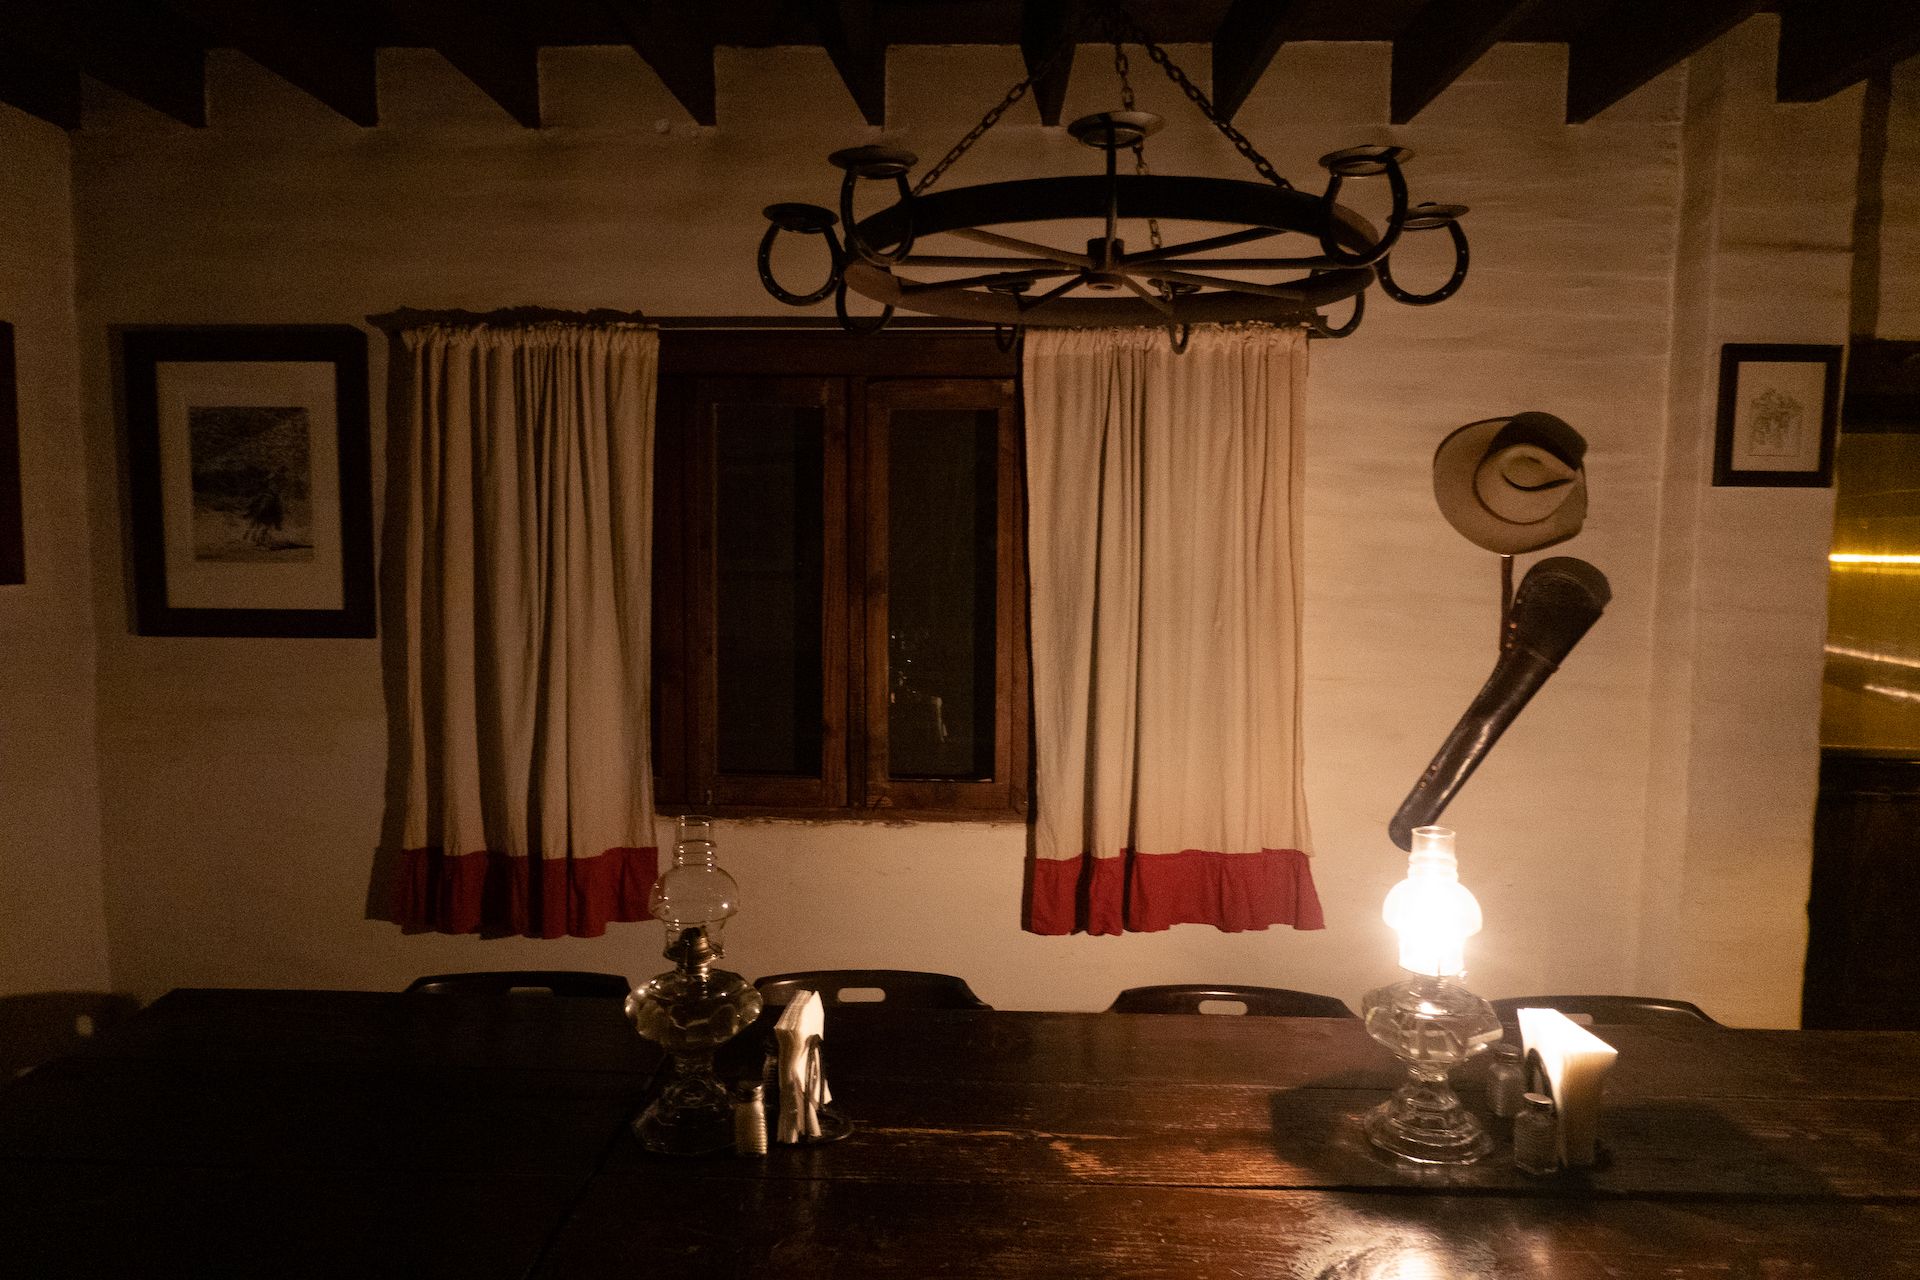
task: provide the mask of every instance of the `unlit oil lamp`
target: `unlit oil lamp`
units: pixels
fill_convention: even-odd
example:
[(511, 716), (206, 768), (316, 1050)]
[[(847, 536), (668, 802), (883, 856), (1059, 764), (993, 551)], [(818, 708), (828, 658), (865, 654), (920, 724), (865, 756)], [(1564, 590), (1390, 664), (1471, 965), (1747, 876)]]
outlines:
[(1400, 936), (1400, 966), (1409, 972), (1404, 980), (1367, 992), (1361, 1004), (1367, 1033), (1408, 1064), (1409, 1080), (1364, 1118), (1365, 1131), (1373, 1145), (1407, 1160), (1436, 1164), (1467, 1163), (1490, 1152), (1494, 1141), (1448, 1085), (1448, 1070), (1502, 1035), (1500, 1024), (1490, 1005), (1462, 985), (1465, 939), (1480, 930), (1483, 919), (1476, 898), (1459, 882), (1453, 830), (1425, 825), (1413, 831), (1407, 878), (1389, 891), (1382, 915)]
[(658, 879), (650, 894), (649, 911), (666, 925), (666, 955), (676, 966), (635, 989), (626, 1000), (626, 1011), (641, 1036), (660, 1044), (672, 1057), (672, 1072), (658, 1096), (634, 1124), (635, 1134), (646, 1149), (664, 1154), (695, 1155), (731, 1149), (734, 1135), (733, 1101), (714, 1069), (714, 1052), (751, 1025), (762, 1010), (761, 993), (739, 975), (712, 966), (723, 955), (721, 937), (725, 921), (737, 912), (738, 885), (718, 864), (709, 818), (688, 816), (679, 820), (672, 867)]

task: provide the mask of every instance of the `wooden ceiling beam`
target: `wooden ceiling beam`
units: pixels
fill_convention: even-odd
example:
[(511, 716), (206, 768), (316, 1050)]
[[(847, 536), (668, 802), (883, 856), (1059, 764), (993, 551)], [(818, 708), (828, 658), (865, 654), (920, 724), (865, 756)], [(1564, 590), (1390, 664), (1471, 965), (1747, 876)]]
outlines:
[(69, 59), (41, 53), (23, 46), (10, 29), (0, 28), (0, 101), (63, 129), (77, 129), (81, 122), (81, 102), (78, 66)]
[(528, 128), (540, 128), (541, 121), (537, 46), (520, 30), (502, 0), (388, 0), (399, 20), (519, 123)]
[(1913, 0), (1790, 0), (1783, 6), (1777, 74), (1777, 96), (1783, 102), (1812, 102), (1822, 100), (1878, 72), (1920, 52), (1920, 5)]
[(186, 125), (197, 128), (206, 126), (205, 52), (198, 38), (169, 13), (137, 0), (93, 0), (75, 15), (77, 56), (84, 73)]
[(204, 51), (196, 34), (164, 11), (130, 0), (28, 0), (6, 5), (6, 38), (18, 61), (31, 57), (48, 59), (56, 77), (68, 65), (191, 128), (206, 126)]
[(1762, 7), (1763, 0), (1627, 0), (1605, 11), (1570, 41), (1566, 122), (1582, 124), (1723, 35)]
[(1034, 81), (1031, 92), (1043, 126), (1058, 126), (1069, 84), (1075, 52), (1071, 42), (1062, 47), (1062, 41), (1071, 41), (1076, 35), (1080, 15), (1077, 0), (1021, 0), (1021, 50), (1026, 72)]
[(1535, 8), (1542, 0), (1430, 0), (1393, 41), (1391, 83), (1391, 123), (1408, 123)]
[(315, 10), (283, 2), (263, 4), (255, 0), (166, 0), (167, 4), (204, 30), (217, 45), (236, 49), (354, 123), (370, 128), (378, 123), (376, 56), (372, 41), (357, 31), (342, 32), (338, 11), (331, 21)]
[(1212, 39), (1212, 77), (1214, 106), (1222, 117), (1230, 121), (1251, 93), (1283, 43), (1294, 36), (1299, 6), (1295, 0), (1234, 0)]
[(629, 44), (697, 123), (710, 126), (717, 123), (714, 44), (675, 0), (603, 0), (604, 6), (618, 22)]
[(885, 122), (887, 48), (879, 29), (875, 0), (811, 0), (811, 8), (821, 41), (867, 123), (878, 126)]

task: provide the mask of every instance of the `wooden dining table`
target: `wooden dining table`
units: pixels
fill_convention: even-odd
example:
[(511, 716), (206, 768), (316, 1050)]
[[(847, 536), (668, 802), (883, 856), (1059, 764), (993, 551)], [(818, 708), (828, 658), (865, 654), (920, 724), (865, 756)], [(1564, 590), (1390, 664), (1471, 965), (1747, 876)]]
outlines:
[[(1920, 1034), (1734, 1030), (1711, 1025), (1595, 1028), (1621, 1052), (1607, 1086), (1598, 1167), (1538, 1178), (1515, 1171), (1506, 1142), (1480, 1164), (1445, 1168), (1400, 1164), (1368, 1147), (1357, 1120), (1400, 1080), (1399, 1067), (1353, 1020), (837, 1007), (828, 1016), (825, 1060), (837, 1110), (855, 1122), (846, 1140), (748, 1157), (665, 1158), (644, 1153), (627, 1128), (661, 1075), (661, 1059), (608, 999), (181, 989), (70, 1058), (46, 1065), (0, 1089), (0, 1276), (545, 1277), (821, 1277), (1285, 1277), (1303, 1280), (1449, 1280), (1454, 1277), (1920, 1277)], [(1460, 1081), (1469, 1103), (1478, 1101), (1471, 1066)]]

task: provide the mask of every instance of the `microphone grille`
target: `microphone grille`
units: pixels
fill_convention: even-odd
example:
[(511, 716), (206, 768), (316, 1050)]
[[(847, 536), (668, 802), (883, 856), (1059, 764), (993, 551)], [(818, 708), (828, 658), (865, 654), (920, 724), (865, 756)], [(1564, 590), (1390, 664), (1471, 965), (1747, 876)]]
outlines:
[(1589, 563), (1573, 557), (1550, 557), (1532, 565), (1516, 590), (1509, 618), (1509, 639), (1512, 644), (1532, 650), (1557, 665), (1593, 625), (1612, 598), (1606, 575)]

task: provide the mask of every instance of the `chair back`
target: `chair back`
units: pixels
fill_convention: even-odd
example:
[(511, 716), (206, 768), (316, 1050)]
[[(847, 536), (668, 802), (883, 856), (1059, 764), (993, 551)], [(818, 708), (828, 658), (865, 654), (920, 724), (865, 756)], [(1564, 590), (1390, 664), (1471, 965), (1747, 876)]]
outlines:
[(407, 986), (407, 993), (497, 995), (535, 995), (614, 998), (623, 999), (632, 990), (628, 980), (619, 975), (579, 971), (481, 971), (424, 976)]
[(1501, 1020), (1510, 1024), (1517, 1021), (1517, 1010), (1521, 1008), (1549, 1008), (1557, 1010), (1577, 1021), (1593, 1024), (1636, 1025), (1722, 1025), (1693, 1003), (1669, 998), (1609, 995), (1545, 995), (1502, 999), (1490, 1002)]
[(850, 1004), (875, 1003), (918, 1009), (985, 1009), (991, 1007), (979, 999), (962, 978), (941, 973), (885, 969), (850, 969), (794, 972), (763, 977), (755, 983), (768, 1006), (786, 1005), (803, 990), (817, 990), (827, 1008)]
[(47, 992), (0, 997), (0, 1083), (80, 1048), (101, 1032), (140, 1011), (139, 1001), (128, 995), (94, 992)]
[(1354, 1018), (1352, 1011), (1338, 998), (1291, 989), (1227, 984), (1172, 984), (1124, 989), (1109, 1007), (1109, 1012), (1156, 1014), (1220, 1014), (1265, 1016)]

